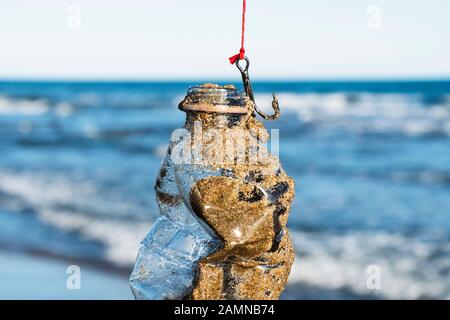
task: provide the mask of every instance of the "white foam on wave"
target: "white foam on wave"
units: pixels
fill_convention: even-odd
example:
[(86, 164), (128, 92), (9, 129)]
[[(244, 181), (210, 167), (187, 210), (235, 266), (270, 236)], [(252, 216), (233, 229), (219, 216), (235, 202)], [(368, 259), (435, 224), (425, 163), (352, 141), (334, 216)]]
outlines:
[[(357, 133), (401, 133), (409, 135), (421, 135), (431, 133), (439, 133), (450, 135), (450, 101), (445, 99), (437, 104), (425, 106), (422, 101), (422, 97), (418, 94), (376, 93), (306, 93), (302, 94), (287, 92), (277, 94), (282, 109), (297, 113), (300, 119), (304, 122), (327, 128), (341, 128)], [(272, 96), (267, 94), (258, 95), (258, 106), (269, 112)]]
[(33, 100), (25, 99), (12, 99), (4, 96), (0, 96), (0, 115), (21, 115), (34, 116), (43, 114), (47, 112), (49, 108), (48, 102), (44, 99)]
[[(391, 299), (414, 299), (427, 298), (450, 299), (450, 279), (446, 275), (446, 271), (450, 266), (450, 258), (447, 254), (439, 258), (430, 259), (436, 249), (435, 245), (415, 238), (407, 238), (401, 235), (381, 232), (357, 233), (342, 235), (333, 235), (321, 233), (312, 233), (290, 232), (296, 248), (297, 256), (289, 281), (290, 285), (297, 283), (315, 287), (336, 290), (345, 289), (357, 295), (366, 296), (373, 295), (377, 297)], [(367, 282), (373, 273), (369, 272), (371, 266), (376, 266), (380, 272), (381, 287), (377, 289), (369, 289)], [(442, 249), (450, 251), (450, 244), (445, 245)]]
[(132, 201), (120, 197), (112, 191), (110, 193), (106, 192), (101, 193), (97, 185), (91, 180), (87, 180), (85, 176), (68, 175), (44, 172), (24, 172), (0, 171), (0, 190), (19, 197), (37, 209), (46, 209), (57, 205), (61, 206), (70, 205), (74, 207), (85, 208), (89, 211), (95, 211), (102, 212), (107, 208), (109, 215), (119, 217), (125, 215), (134, 210), (141, 208)]
[(53, 105), (48, 101), (44, 98), (36, 99), (16, 98), (12, 98), (5, 96), (0, 96), (0, 116), (9, 116), (13, 115), (28, 116), (38, 116), (46, 113), (52, 110), (57, 116), (62, 117), (67, 117), (71, 115), (74, 111), (73, 105), (68, 102), (60, 102)]
[(104, 244), (106, 248), (104, 259), (119, 265), (127, 266), (133, 263), (137, 254), (139, 244), (151, 227), (151, 223), (138, 223), (118, 221), (108, 221), (104, 219), (96, 219), (70, 212), (46, 210), (39, 213), (39, 217), (47, 223), (64, 230), (77, 232), (89, 239), (98, 241)]
[[(113, 199), (101, 199), (95, 186), (89, 182), (81, 182), (72, 181), (67, 177), (57, 175), (50, 177), (44, 174), (34, 173), (20, 173), (0, 172), (0, 191), (20, 198), (21, 202), (34, 208), (39, 219), (45, 223), (67, 231), (75, 231), (89, 239), (99, 241), (105, 245), (106, 249), (104, 258), (111, 262), (122, 265), (128, 265), (135, 259), (140, 240), (144, 238), (151, 226), (150, 222), (127, 221), (126, 223), (120, 219), (110, 219), (62, 209), (55, 209), (56, 205), (76, 204), (79, 198), (82, 204), (91, 203), (91, 209), (109, 208), (118, 212), (111, 214), (117, 216), (128, 211), (138, 209), (119, 200), (115, 204)], [(9, 203), (19, 209), (21, 204)]]

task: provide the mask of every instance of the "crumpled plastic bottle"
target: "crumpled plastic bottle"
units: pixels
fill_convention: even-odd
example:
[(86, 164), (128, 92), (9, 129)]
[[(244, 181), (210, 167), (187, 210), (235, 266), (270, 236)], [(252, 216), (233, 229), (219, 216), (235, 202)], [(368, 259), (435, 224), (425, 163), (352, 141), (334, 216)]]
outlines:
[[(286, 231), (285, 226), (294, 191), (293, 181), (284, 173), (277, 158), (269, 154), (259, 142), (267, 138), (267, 133), (261, 123), (252, 117), (251, 103), (243, 93), (230, 86), (223, 87), (209, 84), (190, 88), (187, 95), (178, 107), (187, 114), (185, 127), (173, 133), (155, 185), (157, 201), (161, 214), (140, 246), (135, 266), (130, 278), (131, 289), (136, 299), (276, 299), (284, 288), (293, 260), (293, 248)], [(239, 155), (233, 148), (232, 157), (226, 161), (223, 151), (228, 148), (210, 138), (218, 133), (230, 137), (237, 143), (246, 142)], [(248, 163), (251, 154), (261, 154), (269, 160), (264, 163)], [(247, 133), (252, 131), (253, 139), (248, 139)], [(213, 129), (214, 134), (209, 134), (208, 129)], [(236, 161), (240, 155), (243, 162)]]

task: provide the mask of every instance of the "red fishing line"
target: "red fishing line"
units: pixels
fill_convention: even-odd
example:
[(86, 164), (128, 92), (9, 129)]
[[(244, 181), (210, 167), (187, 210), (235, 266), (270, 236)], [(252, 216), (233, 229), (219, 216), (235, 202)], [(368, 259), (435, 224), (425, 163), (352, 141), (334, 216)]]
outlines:
[(229, 58), (230, 63), (233, 64), (238, 60), (240, 60), (244, 59), (245, 55), (244, 43), (245, 27), (245, 22), (246, 4), (246, 0), (243, 0), (243, 4), (242, 21), (241, 41), (241, 47), (239, 51), (239, 53), (234, 55)]

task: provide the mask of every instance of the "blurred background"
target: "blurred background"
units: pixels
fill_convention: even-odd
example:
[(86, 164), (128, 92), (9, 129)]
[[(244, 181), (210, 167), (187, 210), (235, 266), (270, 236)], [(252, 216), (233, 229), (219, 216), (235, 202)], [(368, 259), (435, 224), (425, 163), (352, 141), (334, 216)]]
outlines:
[[(183, 126), (184, 114), (176, 108), (189, 86), (204, 82), (232, 83), (241, 87), (239, 73), (226, 59), (239, 50), (241, 0), (213, 4), (209, 1), (76, 1), (28, 1), (0, 2), (0, 265), (0, 299), (131, 299), (128, 281), (139, 243), (159, 215), (153, 185), (172, 130)], [(247, 0), (247, 48), (258, 105), (269, 108), (272, 91), (278, 94), (283, 116), (276, 122), (265, 122), (268, 128), (280, 129), (280, 157), (286, 172), (296, 180), (296, 196), (288, 225), (298, 255), (283, 299), (450, 299), (450, 59), (450, 3), (446, 1), (367, 1), (346, 0), (331, 4), (326, 2)], [(81, 269), (81, 289), (70, 288), (71, 264)]]

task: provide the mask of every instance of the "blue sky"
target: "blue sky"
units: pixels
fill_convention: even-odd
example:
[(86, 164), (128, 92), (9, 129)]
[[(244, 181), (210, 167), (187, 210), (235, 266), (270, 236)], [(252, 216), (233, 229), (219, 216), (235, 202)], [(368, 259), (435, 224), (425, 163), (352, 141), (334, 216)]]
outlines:
[[(228, 64), (227, 57), (239, 50), (241, 0), (216, 1), (196, 0), (130, 0), (126, 1), (88, 0), (69, 1), (59, 0), (16, 0), (0, 2), (0, 78), (149, 79), (236, 79), (236, 69)], [(450, 77), (450, 0), (389, 0), (368, 1), (362, 0), (316, 1), (290, 0), (279, 1), (267, 0), (248, 0), (246, 52), (252, 61), (251, 72), (253, 78), (301, 79), (306, 78), (375, 78)], [(73, 5), (80, 10), (79, 20), (73, 20), (74, 14), (69, 8)]]

